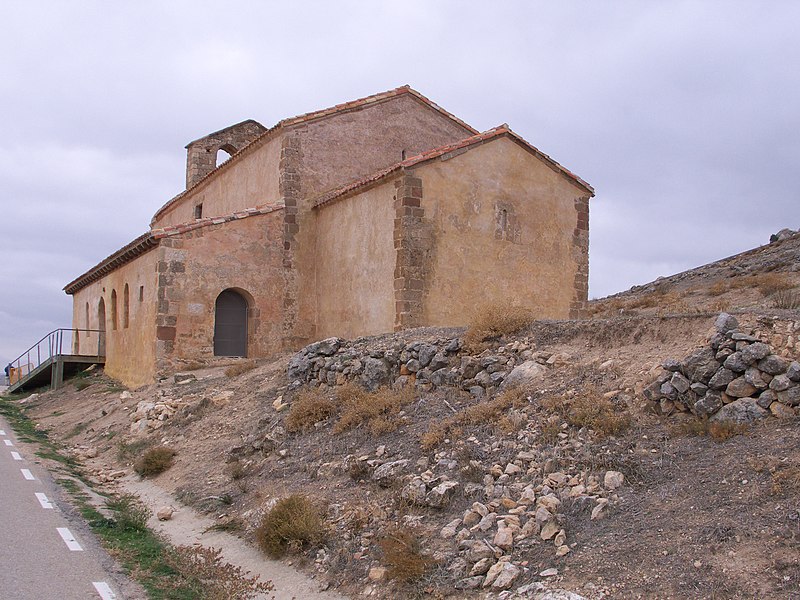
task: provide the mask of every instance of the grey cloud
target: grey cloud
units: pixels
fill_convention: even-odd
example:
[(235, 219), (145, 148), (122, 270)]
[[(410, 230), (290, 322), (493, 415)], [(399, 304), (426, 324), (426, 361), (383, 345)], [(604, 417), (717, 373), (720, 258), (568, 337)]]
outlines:
[(0, 42), (0, 126), (0, 217), (2, 221), (0, 276), (5, 286), (0, 295), (0, 360), (51, 327), (69, 325), (72, 305), (60, 287), (145, 230), (154, 211), (183, 187), (184, 145), (192, 139), (250, 117), (269, 126), (284, 118), (408, 83), (481, 130), (505, 122), (528, 140), (592, 184), (598, 192), (591, 205), (591, 296), (604, 295), (764, 243), (776, 229), (800, 227), (793, 174), (800, 159), (800, 84), (798, 80), (800, 4), (732, 1), (645, 3), (639, 1), (550, 3), (407, 0), (402, 3), (324, 2), (264, 2), (7, 3), (0, 8), (0, 19), (8, 25)]

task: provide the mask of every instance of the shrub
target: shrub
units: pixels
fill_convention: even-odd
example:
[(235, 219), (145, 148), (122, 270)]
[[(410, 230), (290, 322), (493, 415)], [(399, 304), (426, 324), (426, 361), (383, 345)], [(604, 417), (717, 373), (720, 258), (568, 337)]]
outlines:
[(388, 531), (380, 543), (380, 547), (383, 553), (383, 561), (387, 569), (387, 578), (405, 582), (417, 580), (423, 576), (435, 563), (434, 559), (422, 553), (418, 535), (414, 532), (397, 527)]
[(272, 591), (274, 588), (271, 581), (261, 582), (258, 576), (251, 577), (241, 568), (222, 561), (220, 549), (197, 546), (177, 546), (165, 554), (165, 563), (180, 574), (182, 580), (180, 584), (182, 592), (189, 592), (193, 598), (202, 598), (206, 600), (249, 600), (260, 594)]
[(491, 303), (480, 307), (471, 321), (464, 336), (465, 345), (469, 348), (476, 349), (481, 343), (515, 333), (532, 324), (535, 319), (532, 311), (527, 308), (500, 303)]
[(151, 515), (151, 511), (144, 505), (140, 502), (136, 496), (129, 494), (125, 494), (105, 502), (107, 507), (115, 513), (115, 526), (118, 530), (125, 531), (144, 532), (147, 528), (147, 522)]
[(781, 290), (776, 292), (772, 297), (772, 301), (773, 307), (781, 309), (791, 309), (793, 310), (800, 309), (800, 290), (796, 289), (789, 290)]
[(254, 360), (250, 360), (237, 363), (228, 367), (225, 371), (225, 375), (230, 378), (235, 377), (250, 371), (257, 367), (257, 362)]
[(334, 414), (336, 410), (336, 406), (332, 399), (326, 397), (320, 390), (304, 389), (298, 395), (292, 403), (289, 411), (286, 416), (285, 425), (288, 432), (293, 433), (304, 431), (312, 427), (318, 422), (328, 418)]
[(136, 457), (153, 445), (153, 441), (149, 439), (143, 438), (132, 441), (131, 443), (121, 442), (119, 443), (117, 455), (118, 459), (122, 461)]
[(175, 453), (173, 449), (163, 446), (158, 446), (147, 450), (134, 462), (134, 470), (143, 477), (160, 474), (172, 466)]
[(242, 479), (248, 475), (247, 471), (245, 467), (239, 460), (235, 460), (228, 465), (227, 470), (228, 474), (232, 480), (236, 481)]
[(341, 414), (333, 429), (334, 433), (340, 433), (363, 424), (368, 425), (374, 436), (396, 430), (400, 423), (397, 417), (401, 407), (413, 401), (414, 397), (414, 391), (410, 386), (397, 390), (386, 387), (380, 388), (374, 392), (369, 392), (354, 383), (349, 383), (338, 388), (336, 393), (341, 407)]
[(254, 533), (259, 547), (272, 558), (280, 558), (289, 553), (299, 552), (301, 549), (318, 544), (325, 539), (325, 531), (323, 519), (316, 502), (303, 495), (292, 495), (278, 501), (275, 505), (264, 517)]

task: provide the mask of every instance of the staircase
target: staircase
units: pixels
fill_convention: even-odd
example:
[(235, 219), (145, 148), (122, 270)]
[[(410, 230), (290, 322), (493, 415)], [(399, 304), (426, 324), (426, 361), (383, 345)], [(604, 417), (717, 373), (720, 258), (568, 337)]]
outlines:
[(92, 365), (103, 365), (105, 361), (105, 331), (84, 329), (67, 329), (61, 328), (49, 333), (8, 365), (9, 393), (50, 385), (50, 389), (57, 389), (62, 384), (65, 377), (82, 370)]

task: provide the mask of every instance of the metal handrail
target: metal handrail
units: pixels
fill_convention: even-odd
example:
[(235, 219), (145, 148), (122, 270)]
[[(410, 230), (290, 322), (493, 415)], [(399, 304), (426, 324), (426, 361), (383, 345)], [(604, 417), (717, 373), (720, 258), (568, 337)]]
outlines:
[[(92, 329), (59, 328), (47, 334), (7, 365), (10, 385), (18, 382), (45, 362), (59, 355), (63, 355), (64, 333), (69, 331), (71, 347), (69, 354), (84, 356), (105, 356), (105, 331)], [(98, 341), (95, 353), (81, 352), (80, 341), (80, 333), (89, 334), (98, 333)]]

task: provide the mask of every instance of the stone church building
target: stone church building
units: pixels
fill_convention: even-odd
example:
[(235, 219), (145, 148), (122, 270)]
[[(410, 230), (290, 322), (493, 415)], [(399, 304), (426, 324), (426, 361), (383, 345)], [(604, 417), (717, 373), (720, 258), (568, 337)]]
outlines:
[[(157, 210), (147, 231), (64, 287), (73, 298), (73, 327), (104, 331), (81, 337), (87, 348), (105, 346), (106, 372), (129, 386), (143, 385), (190, 362), (211, 360), (216, 356), (262, 357), (333, 335), (349, 338), (424, 325), (463, 326), (477, 306), (495, 301), (526, 306), (543, 318), (578, 317), (586, 308), (588, 285), (588, 205), (593, 188), (503, 125), (481, 133), (407, 86), (283, 121), (268, 129), (252, 120), (233, 125), (188, 144), (186, 189)], [(217, 166), (219, 149), (232, 156)]]

